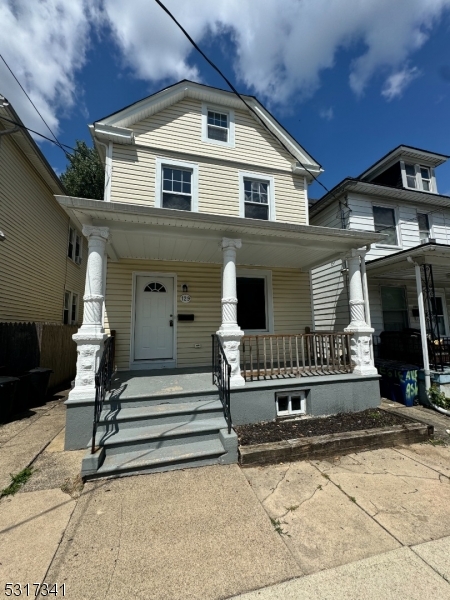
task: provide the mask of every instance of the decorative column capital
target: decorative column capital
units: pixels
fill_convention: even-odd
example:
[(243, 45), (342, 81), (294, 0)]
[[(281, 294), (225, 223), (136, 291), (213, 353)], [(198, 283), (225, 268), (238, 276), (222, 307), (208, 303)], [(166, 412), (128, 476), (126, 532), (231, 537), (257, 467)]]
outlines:
[(89, 238), (94, 237), (98, 237), (102, 238), (106, 243), (109, 239), (110, 235), (109, 231), (110, 231), (108, 227), (102, 227), (86, 225), (83, 225), (82, 232), (85, 237)]
[(342, 259), (346, 260), (360, 258), (366, 257), (365, 256), (370, 248), (364, 247), (356, 249), (352, 249), (342, 255)]
[(222, 238), (220, 245), (221, 249), (224, 250), (228, 248), (239, 249), (242, 247), (242, 243), (241, 239)]

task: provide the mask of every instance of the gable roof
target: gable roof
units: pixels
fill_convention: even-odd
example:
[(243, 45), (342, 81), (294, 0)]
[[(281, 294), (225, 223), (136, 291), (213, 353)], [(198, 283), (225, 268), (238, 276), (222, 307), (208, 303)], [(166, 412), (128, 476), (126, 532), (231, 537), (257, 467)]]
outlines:
[(66, 193), (64, 186), (52, 168), (14, 109), (5, 97), (0, 94), (0, 118), (0, 131), (4, 130), (13, 129), (16, 124), (15, 131), (9, 134), (14, 141), (32, 165), (54, 194)]
[(398, 161), (404, 159), (416, 163), (423, 163), (427, 166), (436, 167), (444, 163), (450, 157), (446, 155), (436, 153), (406, 145), (400, 145), (390, 151), (363, 172), (357, 179), (369, 180), (381, 173)]
[[(136, 123), (157, 113), (187, 97), (217, 104), (227, 107), (246, 111), (257, 121), (255, 116), (235, 93), (208, 86), (187, 80), (182, 80), (122, 109), (102, 118), (89, 127), (94, 140), (109, 141), (126, 144), (134, 144), (134, 135), (130, 127)], [(247, 104), (252, 108), (274, 137), (287, 147), (293, 156), (293, 163), (295, 160), (300, 164), (296, 165), (301, 171), (301, 164), (315, 175), (323, 171), (320, 164), (300, 145), (261, 103), (253, 96), (242, 96)], [(102, 158), (106, 152), (100, 148)]]

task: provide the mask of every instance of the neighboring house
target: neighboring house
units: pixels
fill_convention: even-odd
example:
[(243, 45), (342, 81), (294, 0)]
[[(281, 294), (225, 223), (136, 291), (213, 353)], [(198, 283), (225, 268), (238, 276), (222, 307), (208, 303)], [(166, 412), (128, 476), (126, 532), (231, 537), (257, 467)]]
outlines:
[[(77, 448), (90, 442), (95, 391), (94, 377), (108, 332), (115, 331), (115, 360), (122, 386), (112, 394), (122, 408), (117, 412), (103, 414), (99, 419), (101, 451), (94, 471), (103, 459), (102, 452), (115, 446), (114, 455), (128, 454), (122, 461), (105, 462), (99, 472), (105, 474), (159, 465), (158, 458), (141, 455), (155, 436), (149, 423), (149, 397), (167, 399), (185, 401), (187, 387), (192, 398), (218, 396), (211, 386), (212, 335), (216, 360), (220, 341), (231, 368), (231, 416), (235, 424), (273, 419), (278, 414), (321, 414), (378, 405), (378, 376), (370, 356), (370, 329), (352, 315), (352, 325), (346, 335), (322, 337), (304, 334), (313, 328), (309, 270), (384, 236), (309, 226), (307, 187), (322, 168), (253, 96), (244, 97), (251, 110), (235, 94), (184, 80), (90, 125), (90, 130), (107, 169), (105, 201), (58, 196), (60, 204), (83, 231), (89, 242), (84, 323), (75, 337), (79, 351), (77, 378), (67, 404), (66, 448)], [(354, 308), (362, 305), (359, 255), (350, 258), (355, 284)], [(145, 410), (132, 412), (125, 400)], [(346, 347), (352, 334), (352, 362)], [(184, 417), (182, 430), (192, 433)]]
[(15, 111), (4, 97), (0, 95), (0, 226), (5, 238), (0, 244), (0, 322), (27, 322), (76, 325), (82, 322), (83, 312), (83, 297), (86, 269), (87, 244), (78, 227), (60, 207), (53, 195), (65, 193), (63, 185), (26, 129)]
[[(424, 366), (427, 372), (427, 360), (434, 369), (442, 370), (449, 361), (448, 345), (445, 338), (450, 335), (448, 315), (450, 307), (450, 196), (439, 195), (435, 169), (450, 157), (407, 146), (398, 146), (356, 178), (347, 178), (310, 207), (310, 224), (353, 230), (385, 233), (386, 239), (370, 246), (365, 256), (371, 324), (381, 341), (380, 351), (383, 356)], [(314, 307), (314, 327), (319, 330), (340, 329), (348, 320), (349, 286), (345, 259), (340, 259), (312, 271)], [(422, 348), (420, 336), (410, 330), (420, 330), (428, 340), (428, 353)]]

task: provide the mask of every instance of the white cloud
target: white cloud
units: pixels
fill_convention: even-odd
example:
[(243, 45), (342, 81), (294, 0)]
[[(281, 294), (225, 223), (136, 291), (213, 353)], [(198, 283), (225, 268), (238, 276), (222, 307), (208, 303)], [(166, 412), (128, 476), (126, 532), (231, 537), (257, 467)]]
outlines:
[[(89, 31), (98, 16), (96, 9), (85, 0), (41, 0), (35, 3), (24, 0), (4, 1), (0, 2), (0, 51), (11, 68), (53, 131), (58, 134), (58, 115), (71, 108), (77, 99), (76, 73), (84, 66), (89, 39)], [(51, 137), (46, 127), (2, 61), (0, 61), (0, 93), (6, 96), (27, 126)]]
[(319, 111), (319, 115), (322, 119), (330, 121), (331, 120), (334, 118), (334, 112), (332, 107), (327, 108), (329, 109), (323, 109)]
[(394, 73), (388, 77), (381, 94), (389, 101), (397, 97), (401, 96), (405, 88), (415, 79), (420, 75), (420, 71), (415, 67), (409, 68), (404, 66), (404, 68)]
[[(450, 6), (450, 0), (267, 0), (256, 4), (254, 0), (206, 0), (166, 0), (166, 4), (198, 43), (210, 54), (211, 43), (231, 38), (234, 44), (229, 49), (229, 72), (234, 70), (238, 85), (246, 84), (254, 93), (270, 103), (287, 104), (312, 95), (319, 87), (323, 70), (333, 68), (338, 50), (346, 49), (355, 56), (349, 64), (348, 83), (355, 94), (362, 95), (375, 75), (384, 75), (383, 96), (389, 100), (404, 89), (407, 78), (415, 74), (404, 66), (431, 35), (435, 23)], [(77, 87), (77, 78), (85, 62), (93, 27), (103, 28), (102, 45), (115, 55), (141, 79), (157, 84), (182, 78), (199, 79), (199, 66), (205, 63), (171, 20), (153, 0), (41, 0), (37, 3), (26, 0), (0, 0), (0, 49), (51, 126), (57, 130), (60, 112), (72, 108), (82, 90)], [(0, 64), (0, 92), (7, 96), (29, 126), (45, 132), (39, 119), (4, 67)]]

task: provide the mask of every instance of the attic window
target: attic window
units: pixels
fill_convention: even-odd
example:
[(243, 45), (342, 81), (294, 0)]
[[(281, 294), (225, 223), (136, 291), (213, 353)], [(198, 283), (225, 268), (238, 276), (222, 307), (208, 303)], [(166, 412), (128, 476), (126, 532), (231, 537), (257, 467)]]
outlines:
[(432, 191), (432, 177), (430, 168), (415, 164), (405, 164), (406, 187), (425, 191), (430, 192)]
[(208, 139), (212, 140), (216, 140), (224, 142), (228, 142), (228, 115), (226, 114), (210, 111), (208, 111)]
[(203, 103), (202, 108), (202, 141), (207, 143), (221, 146), (234, 147), (235, 145), (234, 133), (235, 129), (234, 112), (232, 109)]

